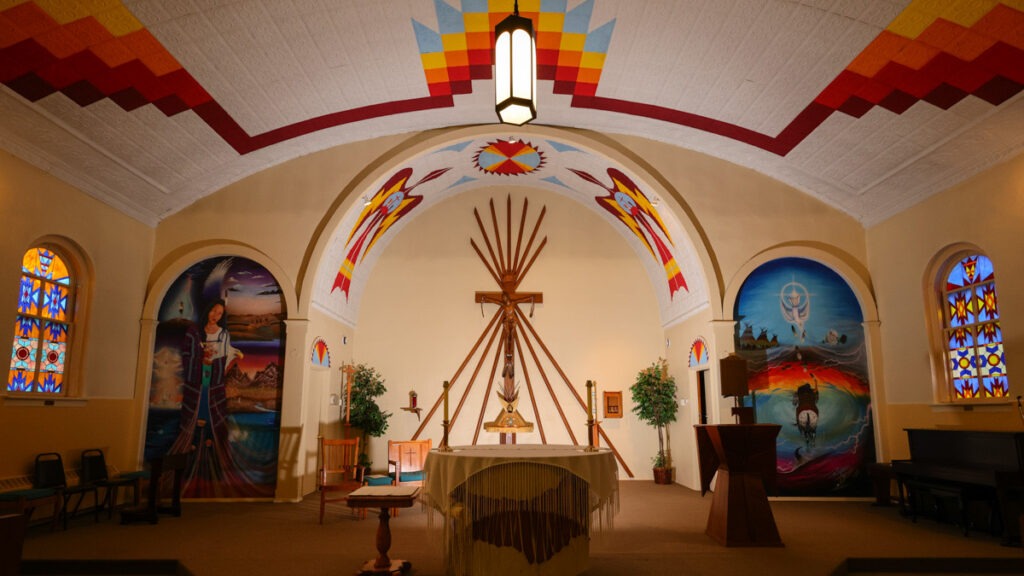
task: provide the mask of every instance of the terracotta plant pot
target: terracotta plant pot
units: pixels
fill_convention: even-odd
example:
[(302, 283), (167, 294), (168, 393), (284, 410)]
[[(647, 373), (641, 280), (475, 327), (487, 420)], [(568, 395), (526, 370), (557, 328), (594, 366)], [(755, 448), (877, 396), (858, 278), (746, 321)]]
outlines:
[(653, 468), (655, 484), (673, 484), (673, 474), (674, 468), (664, 467), (657, 468)]

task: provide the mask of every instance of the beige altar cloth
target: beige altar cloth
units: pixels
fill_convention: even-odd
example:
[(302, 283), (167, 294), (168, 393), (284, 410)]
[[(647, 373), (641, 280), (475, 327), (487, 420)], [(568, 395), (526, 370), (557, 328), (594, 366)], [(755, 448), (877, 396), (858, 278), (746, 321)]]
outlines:
[(590, 537), (593, 530), (610, 524), (618, 503), (617, 467), (611, 450), (586, 451), (585, 447), (544, 445), (489, 445), (482, 446), (454, 447), (451, 452), (430, 451), (425, 467), (424, 500), (445, 517), (445, 556), (448, 573), (457, 575), (472, 574), (503, 575), (579, 574), (587, 569)]

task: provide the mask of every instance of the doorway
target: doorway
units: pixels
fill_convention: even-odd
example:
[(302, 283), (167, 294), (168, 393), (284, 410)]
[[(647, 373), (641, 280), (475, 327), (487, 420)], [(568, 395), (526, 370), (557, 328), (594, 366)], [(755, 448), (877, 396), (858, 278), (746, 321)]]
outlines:
[(701, 370), (697, 372), (698, 384), (698, 424), (704, 425), (708, 424), (708, 412), (706, 399), (707, 395), (706, 390), (706, 383), (709, 370)]

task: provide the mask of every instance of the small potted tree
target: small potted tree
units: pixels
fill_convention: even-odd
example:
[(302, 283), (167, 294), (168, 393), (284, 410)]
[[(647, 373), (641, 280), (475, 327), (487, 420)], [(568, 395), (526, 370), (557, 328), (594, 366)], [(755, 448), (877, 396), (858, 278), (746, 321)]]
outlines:
[(349, 416), (349, 424), (361, 430), (361, 452), (359, 456), (359, 466), (366, 472), (372, 463), (369, 457), (369, 449), (368, 442), (370, 437), (381, 437), (386, 431), (391, 413), (382, 411), (377, 404), (375, 399), (386, 392), (383, 377), (373, 368), (359, 363), (354, 370), (352, 377), (351, 394)]
[(676, 384), (674, 378), (668, 374), (667, 361), (660, 359), (649, 367), (642, 370), (637, 374), (636, 381), (631, 387), (633, 406), (632, 411), (642, 421), (655, 427), (658, 435), (658, 452), (652, 459), (655, 483), (662, 484), (672, 484), (672, 468), (667, 458), (664, 442), (664, 426), (676, 420), (677, 407), (676, 398)]

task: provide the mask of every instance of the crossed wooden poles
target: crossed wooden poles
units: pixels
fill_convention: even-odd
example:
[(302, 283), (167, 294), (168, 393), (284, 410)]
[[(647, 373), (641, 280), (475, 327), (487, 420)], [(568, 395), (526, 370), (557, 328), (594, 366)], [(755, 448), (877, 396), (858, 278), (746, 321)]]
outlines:
[[(476, 208), (474, 214), (490, 259), (472, 238), (471, 245), (499, 287), (500, 292), (476, 292), (475, 302), (498, 304), (497, 310), (449, 382), (449, 392), (486, 339), (487, 343), (477, 361), (468, 382), (448, 423), (448, 429), (454, 426), (486, 360), (493, 348), (493, 359), (473, 438), (473, 446), (477, 443), (497, 370), (502, 358), (506, 358), (503, 368), (504, 389), (499, 392), (506, 400), (514, 395), (514, 358), (518, 358), (542, 443), (547, 444), (544, 426), (539, 414), (534, 386), (523, 349), (524, 345), (559, 414), (574, 446), (579, 444), (556, 395), (551, 381), (542, 364), (538, 349), (558, 374), (584, 413), (588, 412), (587, 404), (570, 381), (520, 306), (527, 303), (531, 305), (530, 318), (533, 304), (543, 303), (543, 294), (533, 292), (518, 292), (517, 288), (547, 243), (546, 235), (534, 249), (534, 243), (547, 210), (544, 206), (535, 222), (524, 249), (522, 245), (528, 209), (528, 199), (524, 199), (514, 250), (512, 246), (512, 201), (507, 196), (505, 241), (504, 245), (493, 200), (489, 202), (494, 245)], [(634, 476), (603, 429), (597, 424), (595, 428), (629, 477)], [(418, 438), (444, 399), (443, 392), (433, 404), (413, 436), (414, 440)]]

